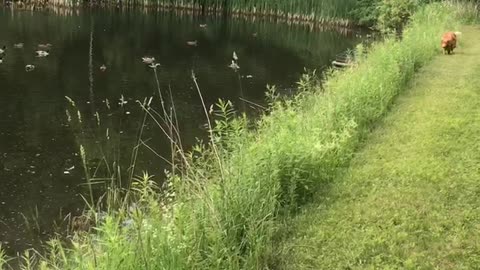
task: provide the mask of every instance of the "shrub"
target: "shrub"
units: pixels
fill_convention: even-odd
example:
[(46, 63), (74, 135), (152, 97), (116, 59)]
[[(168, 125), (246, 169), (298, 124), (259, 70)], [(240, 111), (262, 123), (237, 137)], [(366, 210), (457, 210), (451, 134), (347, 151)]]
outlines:
[(358, 0), (355, 8), (351, 12), (352, 17), (358, 24), (368, 26), (372, 26), (376, 25), (379, 15), (379, 6), (382, 0)]
[(383, 0), (379, 6), (378, 11), (379, 14), (377, 27), (383, 32), (401, 29), (406, 22), (407, 22), (409, 18), (417, 8), (417, 1), (413, 0)]

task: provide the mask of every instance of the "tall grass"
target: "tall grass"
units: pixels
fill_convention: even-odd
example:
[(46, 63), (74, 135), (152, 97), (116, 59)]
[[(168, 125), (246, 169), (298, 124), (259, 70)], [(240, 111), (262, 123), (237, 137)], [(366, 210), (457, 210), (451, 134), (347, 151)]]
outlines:
[[(126, 7), (136, 6), (145, 7), (151, 7), (161, 9), (174, 9), (195, 10), (203, 14), (236, 14), (258, 16), (267, 16), (281, 18), (286, 18), (293, 21), (307, 21), (332, 24), (345, 26), (351, 24), (351, 12), (356, 6), (356, 0), (251, 0), (205, 0), (201, 1), (197, 0), (113, 0), (102, 1), (88, 0), (87, 4), (96, 5)], [(77, 7), (84, 4), (84, 1), (76, 0), (57, 0), (49, 1), (47, 5), (43, 0), (28, 0), (24, 2), (21, 2), (21, 6), (36, 8), (40, 5), (49, 6), (54, 6)]]
[(5, 253), (2, 249), (2, 247), (0, 244), (0, 269), (4, 269), (4, 265), (5, 266), (7, 262)]
[(447, 1), (451, 4), (451, 8), (455, 11), (457, 17), (461, 18), (462, 22), (466, 24), (471, 24), (478, 23), (480, 18), (480, 4), (478, 1), (474, 0), (449, 0), (451, 1)]
[[(393, 37), (373, 46), (369, 54), (358, 58), (357, 66), (342, 72), (332, 72), (323, 87), (306, 75), (300, 84), (302, 92), (292, 99), (280, 100), (272, 87), (267, 95), (271, 103), (268, 112), (255, 123), (255, 130), (251, 130), (245, 116), (237, 117), (229, 104), (221, 101), (212, 118), (212, 128), (208, 142), (198, 145), (190, 152), (182, 156), (184, 166), (178, 174), (168, 174), (169, 180), (162, 188), (155, 185), (151, 175), (145, 174), (136, 180), (124, 200), (123, 207), (110, 211), (92, 234), (78, 233), (72, 239), (68, 248), (58, 240), (51, 240), (49, 252), (39, 255), (39, 269), (263, 269), (275, 266), (275, 240), (281, 228), (281, 219), (290, 216), (315, 193), (321, 190), (326, 192), (338, 169), (348, 164), (359, 143), (374, 123), (385, 114), (395, 97), (405, 88), (417, 69), (439, 53), (438, 38), (445, 29), (457, 28), (451, 5), (433, 4), (418, 10), (405, 30), (402, 41)], [(202, 81), (196, 81), (200, 89)], [(241, 54), (238, 61), (241, 68)]]

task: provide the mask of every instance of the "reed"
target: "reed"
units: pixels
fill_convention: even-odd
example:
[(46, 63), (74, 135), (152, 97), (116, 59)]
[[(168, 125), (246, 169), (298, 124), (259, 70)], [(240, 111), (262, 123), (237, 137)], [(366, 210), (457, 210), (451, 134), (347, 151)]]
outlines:
[(2, 248), (1, 244), (0, 246), (0, 269), (4, 269), (4, 267), (7, 263), (7, 260), (6, 255), (3, 249)]
[[(201, 14), (213, 14), (250, 17), (270, 17), (278, 19), (296, 22), (311, 22), (343, 26), (348, 26), (353, 24), (351, 13), (356, 6), (356, 0), (255, 0), (244, 1), (238, 0), (205, 0), (201, 1), (195, 0), (123, 0), (115, 1), (111, 0), (101, 1), (90, 0), (86, 4), (105, 7), (114, 6), (121, 8), (141, 7), (156, 10), (185, 10)], [(79, 0), (55, 0), (47, 2), (43, 0), (29, 0), (15, 4), (18, 7), (32, 9), (47, 7), (63, 7), (76, 8), (84, 5), (85, 3)]]
[(452, 10), (454, 10), (458, 17), (462, 18), (462, 22), (466, 24), (474, 24), (479, 22), (480, 16), (480, 4), (478, 1), (474, 0), (451, 0), (447, 2), (450, 3)]

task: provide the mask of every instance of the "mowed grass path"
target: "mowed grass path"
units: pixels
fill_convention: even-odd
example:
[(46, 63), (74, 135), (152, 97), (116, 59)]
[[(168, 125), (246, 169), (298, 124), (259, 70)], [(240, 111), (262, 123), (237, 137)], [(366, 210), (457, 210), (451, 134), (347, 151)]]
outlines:
[(282, 269), (480, 269), (480, 27), (465, 27), (458, 49), (454, 55), (440, 55), (420, 71), (409, 89), (399, 97), (385, 119), (376, 127), (350, 165), (312, 205), (292, 223), (292, 230), (296, 233), (284, 244)]

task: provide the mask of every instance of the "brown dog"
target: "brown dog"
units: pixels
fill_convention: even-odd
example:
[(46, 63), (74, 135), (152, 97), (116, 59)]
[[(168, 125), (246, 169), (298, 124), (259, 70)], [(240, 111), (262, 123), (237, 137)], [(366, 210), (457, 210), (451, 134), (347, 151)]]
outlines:
[(457, 40), (457, 36), (455, 32), (447, 32), (443, 34), (441, 42), (441, 46), (444, 50), (444, 55), (445, 53), (449, 54), (453, 52), (454, 48), (456, 48)]

